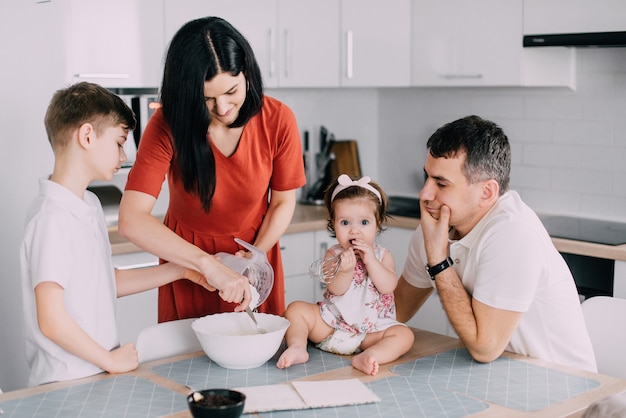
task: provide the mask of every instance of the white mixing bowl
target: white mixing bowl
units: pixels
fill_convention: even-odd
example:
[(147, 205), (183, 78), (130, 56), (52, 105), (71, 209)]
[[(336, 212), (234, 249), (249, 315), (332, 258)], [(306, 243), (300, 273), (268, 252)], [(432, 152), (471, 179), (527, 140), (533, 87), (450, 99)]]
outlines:
[(222, 367), (232, 369), (248, 369), (258, 367), (267, 362), (278, 351), (290, 321), (280, 316), (262, 313), (254, 313), (260, 326), (268, 332), (264, 334), (258, 333), (250, 317), (244, 312), (229, 312), (209, 315), (193, 321), (191, 325), (198, 338), (203, 350), (210, 359)]

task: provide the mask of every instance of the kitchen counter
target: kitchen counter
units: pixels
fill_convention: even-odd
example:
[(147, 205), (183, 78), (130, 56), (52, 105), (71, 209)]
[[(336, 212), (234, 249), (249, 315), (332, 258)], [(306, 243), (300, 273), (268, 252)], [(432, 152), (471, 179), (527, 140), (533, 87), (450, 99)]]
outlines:
[[(572, 369), (506, 352), (492, 363), (481, 364), (472, 360), (458, 339), (415, 329), (415, 343), (409, 352), (394, 362), (382, 365), (376, 377), (365, 375), (350, 366), (349, 358), (309, 348), (310, 362), (285, 369), (276, 369), (275, 364), (277, 356), (261, 367), (247, 370), (228, 370), (215, 365), (200, 351), (141, 364), (137, 370), (119, 375), (102, 374), (78, 380), (54, 383), (0, 394), (0, 408), (10, 417), (30, 417), (35, 411), (44, 416), (58, 416), (72, 412), (78, 414), (94, 409), (102, 416), (153, 416), (190, 417), (185, 401), (190, 386), (200, 390), (206, 386), (236, 388), (280, 384), (296, 380), (322, 381), (326, 380), (359, 379), (382, 400), (375, 403), (325, 409), (326, 414), (348, 418), (362, 416), (459, 416), (495, 417), (508, 416), (551, 417), (581, 417), (585, 409), (594, 401), (626, 390), (626, 380)], [(320, 415), (320, 409), (294, 410), (292, 416), (306, 418)]]
[[(552, 238), (557, 249), (561, 252), (608, 259), (626, 261), (626, 244), (614, 246), (559, 238)], [(327, 214), (324, 206), (319, 206), (298, 204), (291, 222), (285, 234), (323, 230), (326, 230), (326, 218)], [(129, 242), (118, 234), (116, 225), (109, 228), (109, 236), (114, 255), (121, 254), (143, 251), (140, 248)], [(420, 219), (396, 216), (389, 219), (388, 226), (393, 227), (412, 229), (417, 228)]]

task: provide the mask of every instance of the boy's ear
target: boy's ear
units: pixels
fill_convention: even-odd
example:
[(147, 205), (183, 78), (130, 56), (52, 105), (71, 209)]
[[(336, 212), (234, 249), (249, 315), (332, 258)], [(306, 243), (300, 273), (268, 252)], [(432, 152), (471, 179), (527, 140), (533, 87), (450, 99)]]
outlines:
[(93, 142), (94, 128), (90, 123), (84, 123), (79, 127), (78, 132), (78, 140), (79, 144), (82, 148), (86, 148), (90, 147)]

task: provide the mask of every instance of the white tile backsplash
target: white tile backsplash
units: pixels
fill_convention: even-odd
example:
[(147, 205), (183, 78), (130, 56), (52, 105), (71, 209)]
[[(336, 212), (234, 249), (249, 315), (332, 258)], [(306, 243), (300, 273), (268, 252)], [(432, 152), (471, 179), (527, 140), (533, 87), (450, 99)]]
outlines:
[[(493, 120), (501, 126), (511, 141), (513, 164), (511, 178), (511, 188), (517, 189), (532, 208), (539, 212), (556, 213), (621, 221), (626, 221), (626, 48), (582, 48), (577, 51), (577, 90), (562, 88), (477, 88), (387, 89), (379, 91), (379, 136), (387, 138), (385, 144), (379, 143), (380, 182), (384, 187), (415, 194), (415, 173), (420, 171), (425, 159), (425, 142), (436, 128), (459, 117), (474, 114)], [(402, 115), (410, 114), (411, 110), (403, 107), (413, 107), (415, 117), (392, 121), (388, 117), (396, 105), (402, 107)], [(414, 132), (413, 136), (407, 136), (407, 132)]]

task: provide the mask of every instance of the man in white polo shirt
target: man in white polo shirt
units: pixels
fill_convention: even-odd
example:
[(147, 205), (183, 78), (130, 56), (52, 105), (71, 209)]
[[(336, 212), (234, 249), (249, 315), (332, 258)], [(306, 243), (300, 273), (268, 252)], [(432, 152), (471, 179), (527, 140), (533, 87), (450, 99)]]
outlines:
[(451, 325), (474, 359), (480, 362), (494, 361), (505, 350), (584, 370), (597, 371), (593, 349), (586, 328), (574, 280), (566, 263), (554, 246), (539, 218), (521, 199), (517, 192), (508, 190), (511, 159), (508, 138), (495, 123), (473, 116), (469, 116), (444, 125), (431, 136), (427, 144), (428, 153), (425, 165), (426, 182), (420, 193), (421, 221), (411, 239), (406, 263), (395, 292), (398, 320), (405, 322), (411, 318), (435, 288)]

